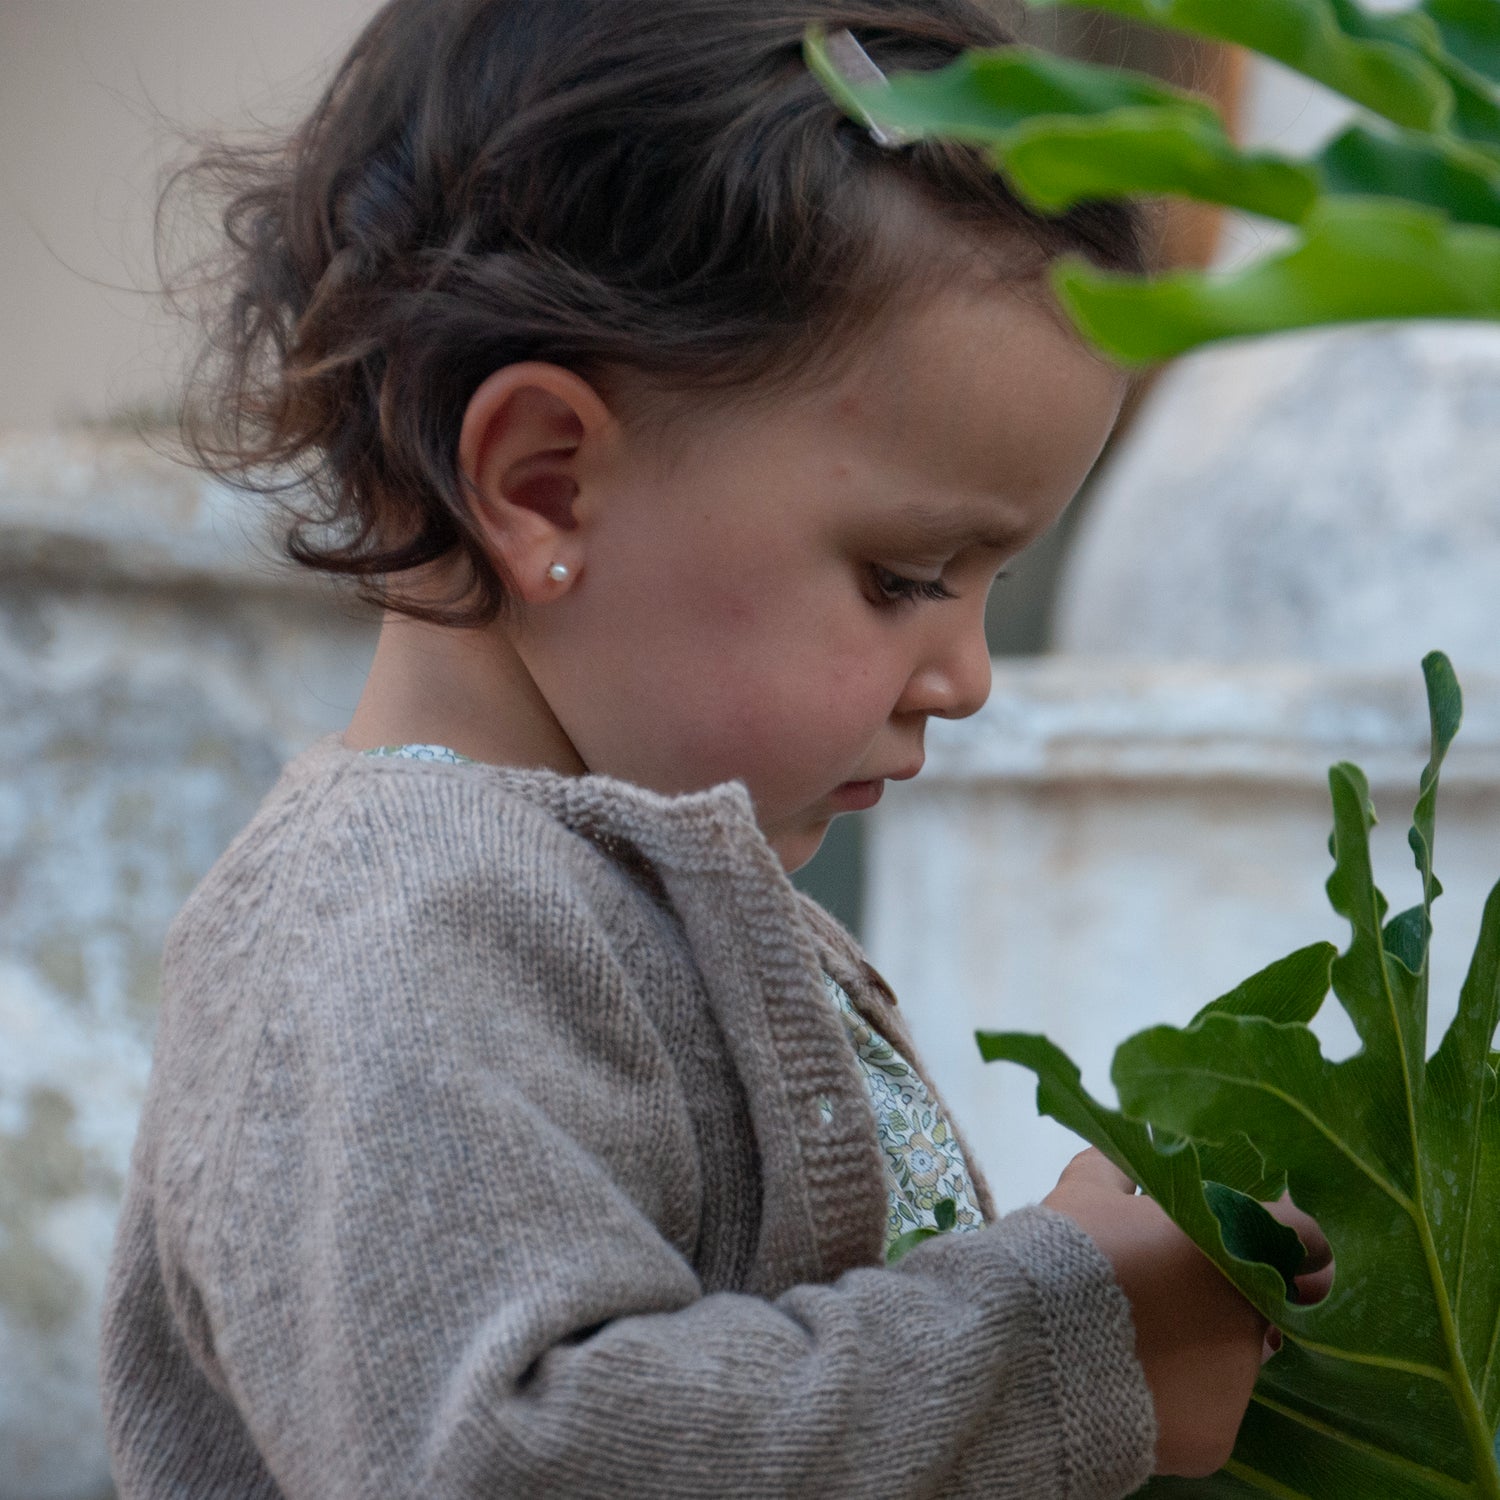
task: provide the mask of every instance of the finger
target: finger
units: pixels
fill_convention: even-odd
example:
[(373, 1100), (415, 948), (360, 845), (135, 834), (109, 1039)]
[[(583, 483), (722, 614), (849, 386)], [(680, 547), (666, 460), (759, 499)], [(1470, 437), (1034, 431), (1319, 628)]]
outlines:
[(1298, 1304), (1309, 1305), (1323, 1300), (1331, 1289), (1333, 1283), (1335, 1267), (1333, 1262), (1314, 1271), (1295, 1277)]
[(1115, 1191), (1132, 1196), (1137, 1190), (1137, 1183), (1096, 1148), (1091, 1147), (1075, 1156), (1064, 1170), (1060, 1182), (1076, 1185), (1088, 1185), (1098, 1189)]
[(1268, 1205), (1268, 1210), (1278, 1221), (1297, 1232), (1306, 1252), (1303, 1269), (1310, 1272), (1319, 1271), (1332, 1262), (1332, 1250), (1326, 1237), (1315, 1220), (1295, 1205), (1288, 1193), (1275, 1203)]

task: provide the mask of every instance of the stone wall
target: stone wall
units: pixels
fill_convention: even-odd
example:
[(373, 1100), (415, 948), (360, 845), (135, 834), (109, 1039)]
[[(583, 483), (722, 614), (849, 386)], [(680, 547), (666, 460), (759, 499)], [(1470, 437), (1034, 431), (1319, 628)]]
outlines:
[(244, 503), (128, 439), (56, 435), (0, 438), (0, 1350), (0, 1500), (88, 1500), (109, 1492), (95, 1384), (100, 1290), (149, 1059), (161, 945), (167, 925), (194, 884), (242, 826), (290, 753), (348, 720), (373, 644), (373, 618), (277, 564)]

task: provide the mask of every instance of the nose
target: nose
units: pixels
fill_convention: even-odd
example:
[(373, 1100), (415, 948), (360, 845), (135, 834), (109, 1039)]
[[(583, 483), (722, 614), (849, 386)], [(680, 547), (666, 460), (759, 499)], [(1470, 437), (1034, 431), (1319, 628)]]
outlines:
[(975, 714), (988, 699), (992, 681), (991, 658), (982, 618), (965, 623), (962, 629), (950, 627), (937, 636), (909, 679), (897, 712), (920, 713), (946, 719), (961, 719)]

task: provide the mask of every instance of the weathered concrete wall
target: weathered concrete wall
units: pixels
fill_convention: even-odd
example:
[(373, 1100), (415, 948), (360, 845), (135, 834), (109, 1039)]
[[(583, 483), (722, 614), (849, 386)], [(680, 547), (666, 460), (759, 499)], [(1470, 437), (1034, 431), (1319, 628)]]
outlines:
[(162, 937), (183, 898), (247, 819), (289, 753), (348, 720), (373, 644), (373, 621), (270, 562), (243, 504), (126, 440), (0, 438), (0, 1350), (0, 1500), (79, 1500), (109, 1492), (95, 1384), (99, 1300), (120, 1191), (148, 1067)]
[(1318, 332), (1203, 351), (1170, 370), (1106, 481), (1063, 577), (1057, 648), (1071, 654), (1131, 655), (1143, 660), (1318, 661), (1341, 667), (1413, 665), (1434, 646), (1448, 649), (1460, 671), (1500, 666), (1495, 604), (1500, 588), (1500, 327), (1426, 324)]

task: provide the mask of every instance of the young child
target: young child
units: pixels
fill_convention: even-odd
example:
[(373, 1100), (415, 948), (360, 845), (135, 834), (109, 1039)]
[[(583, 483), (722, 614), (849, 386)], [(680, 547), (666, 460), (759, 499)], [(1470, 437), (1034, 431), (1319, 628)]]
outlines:
[[(1124, 378), (1081, 345), (1050, 300), (1042, 273), (1061, 252), (1138, 265), (1136, 221), (1114, 206), (1037, 219), (967, 147), (881, 142), (833, 106), (801, 61), (806, 28), (849, 28), (883, 69), (928, 68), (1007, 37), (973, 0), (393, 0), (372, 20), (312, 116), (284, 144), (210, 155), (200, 166), (230, 191), (226, 307), (195, 389), (203, 462), (265, 492), (298, 474), (291, 555), (356, 580), (387, 612), (369, 683), (348, 731), (302, 754), (185, 907), (168, 940), (158, 1047), (108, 1290), (102, 1379), (121, 1497), (720, 1497), (1124, 1497), (1154, 1470), (1207, 1473), (1226, 1458), (1260, 1363), (1263, 1323), (1163, 1215), (1097, 1154), (1080, 1158), (1045, 1205), (1000, 1218), (917, 1058), (893, 998), (843, 930), (789, 884), (835, 816), (875, 804), (885, 781), (918, 774), (927, 720), (974, 714), (989, 692), (984, 598), (999, 569), (1052, 524), (1089, 471), (1119, 411)], [(960, 1225), (887, 1266), (890, 1239), (951, 1197)], [(902, 1134), (899, 1105), (934, 1111), (930, 1133)]]

